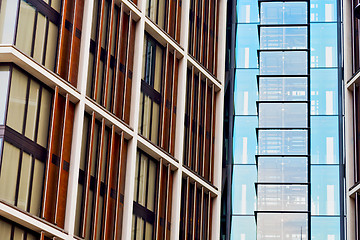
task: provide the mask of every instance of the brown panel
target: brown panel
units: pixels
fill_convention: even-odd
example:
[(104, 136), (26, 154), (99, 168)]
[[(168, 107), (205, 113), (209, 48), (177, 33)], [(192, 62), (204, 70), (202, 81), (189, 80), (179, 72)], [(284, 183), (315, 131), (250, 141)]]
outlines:
[(213, 60), (214, 60), (214, 68), (212, 72), (216, 77), (218, 68), (217, 70), (218, 60), (217, 62), (218, 54), (218, 38), (219, 20), (219, 10), (218, 1), (216, 0), (216, 6), (215, 4), (216, 9), (216, 13), (215, 17), (216, 19), (215, 23), (216, 23), (215, 29), (214, 44), (215, 45), (214, 48), (215, 56)]
[(168, 26), (168, 30), (167, 30), (170, 36), (174, 39), (175, 39), (176, 23), (176, 14), (177, 0), (170, 0), (169, 3), (169, 9)]
[(212, 216), (212, 201), (210, 191), (208, 194), (208, 216), (207, 229), (207, 233), (208, 239), (211, 239), (211, 232)]
[(168, 171), (170, 168), (168, 165), (167, 167), (163, 164), (162, 170), (161, 179), (159, 180), (161, 184), (159, 189), (160, 193), (159, 203), (160, 209), (159, 208), (160, 216), (159, 232), (158, 239), (160, 240), (165, 239), (166, 232), (167, 218), (166, 213), (167, 215), (167, 206), (168, 194), (169, 194), (168, 190), (169, 176)]
[(209, 107), (207, 103), (208, 95), (208, 79), (205, 79), (205, 87), (204, 92), (203, 109), (202, 113), (203, 115), (202, 120), (203, 118), (203, 123), (202, 143), (202, 147), (201, 157), (202, 161), (201, 170), (202, 176), (206, 178), (205, 168), (206, 162), (206, 146), (207, 148), (206, 141), (207, 123), (207, 112), (208, 107)]
[(188, 130), (189, 135), (189, 139), (188, 158), (188, 164), (187, 164), (190, 168), (192, 165), (192, 144), (193, 140), (192, 135), (193, 130), (192, 130), (194, 126), (193, 125), (193, 115), (195, 114), (194, 111), (193, 107), (195, 103), (194, 102), (194, 94), (195, 78), (194, 67), (191, 68), (192, 73), (191, 82), (187, 84), (191, 84), (191, 99), (189, 121), (189, 132)]
[(212, 2), (211, 7), (211, 14), (210, 21), (209, 26), (210, 24), (210, 37), (209, 47), (208, 61), (209, 59), (208, 70), (211, 72), (213, 72), (214, 54), (214, 44), (215, 26), (215, 8), (216, 0), (209, 0)]
[(95, 57), (95, 65), (94, 63), (95, 69), (95, 75), (94, 73), (95, 78), (94, 89), (92, 98), (95, 99), (96, 99), (98, 90), (99, 91), (101, 91), (101, 89), (98, 89), (99, 74), (100, 58), (101, 52), (101, 48), (102, 30), (104, 26), (103, 22), (104, 8), (105, 0), (101, 0), (101, 11), (100, 16), (98, 20), (98, 24), (97, 25), (99, 26), (97, 36), (97, 43)]
[(171, 220), (171, 209), (172, 205), (173, 181), (173, 173), (171, 170), (170, 164), (168, 167), (168, 182), (167, 187), (168, 185), (167, 192), (167, 197), (166, 206), (167, 206), (165, 231), (165, 240), (170, 240), (170, 236)]
[(210, 159), (211, 145), (211, 132), (212, 126), (211, 128), (212, 121), (211, 123), (212, 116), (212, 112), (211, 114), (212, 108), (212, 89), (211, 85), (207, 87), (206, 109), (206, 118), (205, 122), (206, 128), (203, 129), (207, 130), (205, 132), (205, 139), (204, 144), (205, 142), (204, 167), (204, 175), (205, 179), (210, 180), (209, 178), (210, 170)]
[(108, 32), (108, 36), (107, 36), (109, 43), (107, 47), (106, 65), (105, 77), (104, 88), (104, 93), (102, 103), (103, 106), (106, 106), (107, 100), (108, 97), (112, 97), (113, 96), (108, 96), (108, 92), (107, 90), (109, 86), (110, 61), (111, 55), (111, 50), (110, 46), (112, 45), (112, 40), (113, 40), (112, 36), (113, 32), (113, 28), (114, 14), (115, 9), (114, 8), (114, 1), (112, 1), (110, 7), (110, 20), (108, 26), (106, 26), (110, 28)]
[(215, 140), (214, 142), (215, 134), (215, 120), (216, 108), (215, 99), (215, 95), (214, 84), (212, 87), (212, 118), (211, 123), (212, 127), (211, 134), (211, 152), (210, 163), (209, 178), (210, 182), (213, 182), (213, 176), (214, 162), (214, 158)]
[(194, 200), (192, 204), (193, 204), (193, 212), (192, 214), (193, 218), (192, 225), (193, 223), (192, 230), (193, 230), (192, 233), (192, 240), (195, 240), (196, 232), (196, 214), (197, 192), (198, 191), (197, 188), (197, 182), (195, 182), (194, 185)]
[(198, 1), (202, 1), (200, 0), (193, 0), (195, 3), (194, 18), (194, 22), (193, 39), (193, 47), (192, 51), (193, 50), (191, 54), (195, 57), (196, 57), (197, 47), (198, 47), (196, 43), (197, 43), (197, 36), (198, 38), (197, 33), (198, 29), (197, 27), (199, 18), (198, 20)]
[(198, 39), (199, 43), (199, 54), (198, 58), (199, 62), (201, 62), (204, 66), (203, 57), (203, 43), (204, 33), (204, 29), (205, 9), (205, 0), (201, 0), (201, 4), (202, 8), (201, 9), (200, 22), (199, 22), (201, 30), (200, 31), (200, 38)]
[(97, 231), (98, 231), (97, 227), (98, 221), (102, 221), (102, 219), (99, 219), (99, 202), (100, 196), (101, 176), (101, 170), (102, 162), (107, 160), (103, 159), (103, 155), (105, 138), (105, 119), (102, 119), (100, 143), (100, 153), (97, 155), (99, 156), (96, 175), (96, 186), (94, 194), (95, 194), (95, 213), (93, 219), (94, 219), (92, 227), (93, 227), (92, 232), (92, 236), (97, 236)]
[[(126, 45), (125, 59), (125, 69), (124, 84), (124, 88), (122, 96), (122, 101), (124, 106), (125, 106), (127, 94), (126, 94), (128, 90), (131, 90), (131, 88), (128, 88), (127, 81), (128, 83), (128, 69), (129, 51), (130, 45), (134, 45), (130, 42), (131, 33), (132, 19), (131, 12), (130, 12), (127, 29), (128, 29), (126, 42), (127, 41)], [(125, 108), (123, 107), (121, 115), (121, 119), (124, 119), (125, 113)]]
[(211, 29), (212, 17), (213, 19), (212, 10), (214, 6), (213, 1), (214, 0), (209, 0), (208, 3), (208, 16), (206, 16), (207, 20), (207, 32), (205, 32), (206, 36), (206, 40), (207, 44), (206, 45), (206, 56), (204, 62), (204, 66), (208, 69), (209, 69), (210, 59), (211, 61), (210, 55), (210, 51), (211, 45), (210, 41)]
[(204, 189), (205, 188), (201, 187), (201, 199), (200, 203), (201, 202), (200, 212), (199, 227), (199, 231), (198, 229), (200, 237), (199, 239), (203, 239), (203, 223), (202, 225), (204, 218)]
[(129, 33), (130, 37), (129, 36), (130, 42), (132, 44), (129, 44), (128, 51), (127, 78), (125, 95), (124, 104), (125, 108), (124, 109), (124, 113), (123, 120), (127, 123), (129, 124), (130, 120), (130, 112), (131, 100), (132, 80), (133, 71), (134, 59), (134, 51), (135, 33), (136, 22), (132, 20), (131, 15), (130, 18), (131, 21)]
[(181, 0), (177, 0), (177, 7), (176, 11), (177, 9), (176, 24), (176, 34), (175, 38), (178, 43), (180, 43), (180, 38), (181, 22)]
[(167, 56), (166, 69), (167, 67), (166, 74), (166, 78), (164, 88), (164, 99), (162, 107), (163, 109), (163, 117), (162, 126), (163, 130), (162, 139), (162, 146), (165, 150), (169, 152), (169, 148), (171, 120), (172, 97), (172, 91), (173, 75), (174, 55), (170, 52), (168, 52)]
[(174, 54), (174, 74), (173, 79), (172, 98), (172, 105), (171, 103), (172, 108), (171, 125), (170, 129), (171, 133), (170, 144), (170, 154), (174, 156), (175, 154), (175, 137), (176, 131), (175, 133), (176, 127), (176, 118), (177, 98), (178, 79), (179, 61), (176, 57), (176, 51)]
[(85, 237), (86, 229), (86, 221), (89, 209), (88, 203), (89, 201), (89, 197), (91, 173), (92, 159), (93, 159), (92, 155), (94, 146), (93, 145), (94, 141), (95, 121), (95, 114), (93, 111), (92, 116), (90, 134), (88, 155), (87, 164), (86, 174), (85, 179), (85, 187), (84, 185), (85, 192), (85, 196), (83, 202), (84, 208), (83, 217), (82, 215), (83, 223), (81, 229), (82, 229), (81, 234), (82, 237)]
[(186, 208), (185, 213), (185, 239), (183, 240), (188, 240), (189, 222), (189, 206), (190, 202), (189, 201), (190, 185), (190, 181), (189, 177), (186, 177), (187, 181), (186, 194), (186, 201), (185, 201), (186, 203), (185, 210)]
[(60, 156), (59, 176), (57, 186), (57, 192), (55, 218), (55, 224), (62, 228), (64, 227), (65, 216), (66, 202), (68, 181), (68, 177), (69, 173), (68, 170), (64, 170), (64, 164), (67, 164), (69, 167), (70, 161), (71, 147), (73, 127), (73, 122), (75, 107), (69, 100), (69, 96), (67, 93), (66, 100), (64, 118), (64, 125), (62, 133), (61, 151)]
[(201, 73), (199, 73), (198, 80), (197, 98), (197, 102), (193, 104), (195, 104), (197, 105), (196, 118), (197, 119), (195, 127), (196, 127), (195, 139), (196, 141), (195, 146), (195, 159), (193, 159), (195, 162), (195, 171), (198, 172), (199, 172), (199, 167), (198, 169), (199, 161), (199, 157), (198, 159), (199, 153), (198, 154), (199, 149), (199, 145), (200, 127), (200, 114), (201, 110), (200, 106), (201, 100), (201, 81), (202, 83), (201, 76), (202, 78)]
[(157, 196), (156, 199), (157, 199), (156, 208), (156, 212), (155, 231), (155, 239), (160, 240), (158, 239), (162, 239), (162, 227), (160, 226), (161, 222), (160, 221), (162, 209), (162, 207), (161, 203), (163, 186), (164, 172), (163, 160), (161, 159), (160, 158), (159, 176)]

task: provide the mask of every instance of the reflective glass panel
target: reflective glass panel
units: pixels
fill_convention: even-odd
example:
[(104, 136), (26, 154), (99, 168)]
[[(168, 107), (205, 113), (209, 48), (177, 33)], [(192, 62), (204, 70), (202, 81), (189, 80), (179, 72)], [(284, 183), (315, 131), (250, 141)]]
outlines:
[(7, 102), (8, 93), (9, 77), (10, 72), (9, 70), (9, 66), (0, 66), (0, 87), (1, 85), (0, 92), (0, 125), (4, 125), (5, 121), (6, 108)]
[(312, 23), (310, 29), (311, 53), (311, 68), (324, 67), (337, 67), (338, 58), (337, 41), (337, 23)]
[(308, 161), (306, 157), (258, 157), (258, 182), (280, 182), (278, 183), (284, 182), (291, 183), (289, 182), (296, 183), (307, 183), (307, 173), (308, 175), (307, 166)]
[(338, 114), (338, 70), (335, 68), (327, 69), (311, 69), (311, 84), (310, 89), (311, 87), (311, 115), (334, 115)]
[(244, 240), (242, 239), (249, 240), (255, 240), (256, 238), (256, 226), (255, 217), (253, 216), (232, 216), (231, 229), (231, 240)]
[(316, 239), (335, 240), (340, 240), (340, 217), (311, 217), (311, 229), (312, 239)]
[(312, 165), (311, 168), (311, 211), (312, 215), (340, 215), (339, 205), (339, 169), (338, 165), (330, 165), (326, 166), (322, 165)]
[(307, 52), (303, 51), (288, 51), (270, 52), (260, 52), (260, 74), (263, 75), (307, 75)]
[(307, 49), (307, 27), (260, 27), (260, 49)]
[(307, 235), (308, 229), (308, 215), (304, 213), (259, 213), (257, 217), (257, 240), (270, 239), (292, 240), (303, 239), (308, 239)]
[(307, 211), (307, 206), (308, 198), (307, 200), (308, 192), (308, 187), (305, 185), (263, 185), (259, 184), (257, 189), (258, 207), (258, 211)]
[(258, 140), (259, 154), (262, 155), (307, 155), (307, 130), (258, 130)]
[(261, 7), (260, 14), (261, 24), (307, 24), (307, 2), (261, 2), (260, 9)]
[(307, 78), (303, 77), (291, 77), (293, 78), (287, 77), (259, 77), (259, 100), (263, 101), (267, 100), (272, 101), (303, 101), (307, 100)]
[(257, 152), (257, 147), (256, 131), (255, 129), (258, 125), (258, 118), (255, 116), (235, 116), (234, 119), (233, 145), (233, 158), (234, 164), (245, 164), (249, 163), (251, 164), (255, 164), (255, 156)]
[(329, 22), (336, 21), (337, 15), (337, 1), (335, 0), (311, 0), (310, 3), (310, 22)]
[(255, 23), (259, 22), (259, 15), (258, 2), (253, 0), (238, 0), (236, 6), (236, 18), (237, 18), (236, 22), (239, 23)]
[(257, 76), (259, 73), (258, 69), (244, 70), (246, 69), (237, 69), (235, 72), (234, 96), (234, 101), (235, 115), (257, 115), (257, 111), (256, 102), (258, 98)]
[(232, 194), (232, 210), (233, 214), (254, 214), (256, 203), (255, 183), (257, 178), (256, 165), (233, 165)]
[(289, 128), (306, 128), (308, 124), (307, 117), (308, 113), (307, 112), (307, 103), (259, 103), (259, 127), (272, 128), (282, 128), (280, 127)]
[(237, 24), (236, 33), (235, 51), (236, 67), (239, 68), (257, 68), (258, 64), (257, 57), (257, 51), (259, 48), (259, 41), (257, 24)]
[(312, 116), (311, 119), (311, 160), (312, 164), (339, 164), (339, 126), (338, 128), (339, 120), (339, 116)]
[(0, 42), (3, 44), (13, 44), (14, 42), (15, 30), (16, 28), (17, 12), (19, 1), (9, 0), (2, 0), (0, 3)]

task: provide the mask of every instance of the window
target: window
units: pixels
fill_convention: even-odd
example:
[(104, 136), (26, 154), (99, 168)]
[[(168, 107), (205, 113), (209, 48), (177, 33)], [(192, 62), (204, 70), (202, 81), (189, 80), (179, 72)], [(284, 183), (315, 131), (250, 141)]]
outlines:
[(94, 0), (93, 19), (90, 44), (90, 53), (88, 73), (87, 91), (87, 95), (113, 113), (119, 118), (129, 123), (131, 99), (131, 94), (132, 78), (134, 61), (133, 57), (134, 51), (135, 31), (136, 23), (132, 18), (132, 13), (128, 14), (124, 9), (124, 7), (120, 7), (111, 3), (111, 1), (106, 0), (102, 8), (100, 0)]
[(69, 101), (69, 97), (60, 96), (56, 87), (55, 92), (14, 65), (1, 66), (4, 70), (8, 69), (8, 74), (2, 73), (8, 77), (10, 88), (8, 96), (6, 123), (0, 130), (2, 150), (0, 181), (0, 199), (30, 213), (43, 218), (52, 223), (56, 224), (60, 227), (64, 227), (66, 201), (61, 200), (66, 198), (67, 190), (67, 182), (70, 160), (73, 120), (75, 105)]
[[(19, 240), (40, 240), (40, 234), (34, 232), (9, 220), (2, 217), (0, 217), (0, 239), (5, 240), (10, 240), (14, 239)], [(47, 240), (50, 239), (46, 237), (43, 239)]]
[(144, 46), (144, 63), (142, 76), (141, 87), (139, 126), (139, 132), (145, 137), (168, 152), (173, 155), (175, 148), (175, 137), (177, 89), (178, 61), (176, 57), (176, 53), (170, 52), (168, 46), (165, 48), (158, 43), (152, 38), (150, 36), (146, 35)]
[(114, 126), (109, 127), (105, 125), (105, 120), (100, 121), (95, 118), (95, 112), (91, 116), (86, 113), (85, 116), (79, 176), (78, 194), (75, 227), (75, 234), (86, 239), (118, 239), (121, 234), (123, 208), (124, 200), (125, 178), (127, 143), (122, 133), (117, 133)]
[(133, 215), (132, 239), (143, 239), (147, 240), (154, 239), (156, 231), (158, 233), (158, 237), (162, 239), (170, 239), (171, 213), (172, 192), (173, 176), (170, 165), (164, 164), (162, 160), (158, 162), (139, 150), (138, 153), (138, 158), (136, 163), (135, 178), (134, 204)]

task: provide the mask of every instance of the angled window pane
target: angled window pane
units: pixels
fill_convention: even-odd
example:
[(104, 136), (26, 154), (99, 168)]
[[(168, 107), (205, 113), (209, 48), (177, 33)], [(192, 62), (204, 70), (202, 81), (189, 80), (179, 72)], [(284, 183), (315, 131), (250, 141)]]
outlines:
[(307, 130), (258, 130), (258, 138), (259, 154), (262, 155), (307, 155)]
[(260, 10), (260, 14), (261, 24), (307, 24), (307, 2), (261, 2)]
[(283, 127), (288, 128), (303, 128), (307, 127), (308, 123), (307, 116), (308, 115), (307, 111), (307, 107), (308, 107), (307, 103), (259, 103), (259, 127), (274, 128), (279, 128)]
[(3, 44), (13, 44), (14, 42), (14, 38), (16, 26), (17, 14), (18, 5), (19, 1), (9, 0), (2, 0), (0, 4), (0, 42)]
[(231, 235), (230, 239), (233, 240), (243, 240), (241, 239), (250, 240), (255, 240), (256, 238), (256, 226), (255, 217), (253, 216), (232, 216), (231, 227)]
[(28, 3), (23, 0), (21, 0), (20, 3), (20, 7), (18, 23), (16, 39), (16, 46), (25, 53), (30, 56), (32, 48), (32, 39), (34, 27), (36, 10)]
[(314, 216), (316, 217), (311, 217), (311, 229), (312, 239), (317, 239), (336, 240), (340, 240), (340, 217), (320, 217)]
[(26, 118), (25, 136), (34, 141), (36, 124), (37, 122), (37, 115), (39, 99), (40, 87), (40, 85), (36, 82), (32, 80), (30, 82), (30, 87), (28, 99), (27, 113)]
[(235, 53), (236, 64), (236, 68), (258, 68), (257, 54), (257, 50), (259, 49), (259, 40), (257, 24), (237, 24), (236, 32)]
[(258, 157), (258, 182), (262, 183), (267, 182), (279, 182), (279, 183), (283, 182), (290, 183), (290, 182), (295, 183), (307, 183), (307, 177), (308, 173), (307, 169), (308, 159), (305, 157)]
[(307, 27), (260, 27), (260, 49), (307, 49)]
[(0, 125), (4, 125), (5, 121), (6, 108), (8, 95), (9, 77), (10, 73), (9, 68), (9, 66), (0, 66), (0, 86), (1, 84), (0, 93)]
[(259, 184), (257, 191), (258, 207), (258, 211), (307, 211), (307, 207), (308, 199), (307, 201), (308, 191), (308, 187), (305, 185), (263, 185)]
[(258, 125), (258, 120), (257, 116), (235, 116), (234, 119), (233, 145), (233, 160), (235, 164), (255, 164), (255, 156), (257, 152), (257, 144), (256, 133), (255, 129)]
[(307, 52), (303, 51), (280, 51), (278, 52), (260, 52), (259, 58), (260, 64), (260, 74), (263, 75), (306, 75), (308, 67), (307, 60)]
[(307, 78), (303, 77), (272, 77), (273, 78), (265, 77), (259, 77), (259, 100), (263, 101), (267, 100), (272, 101), (303, 101), (307, 100)]
[(259, 21), (259, 13), (258, 2), (253, 0), (244, 0), (240, 1), (237, 1), (236, 8), (236, 15), (237, 19), (236, 22), (239, 23), (258, 23)]
[(337, 17), (337, 1), (335, 0), (311, 0), (310, 9), (310, 22), (329, 22), (336, 21)]
[(234, 101), (235, 115), (257, 115), (256, 101), (258, 100), (258, 93), (257, 80), (256, 76), (260, 73), (258, 69), (236, 69), (235, 72), (234, 96)]
[(232, 201), (232, 210), (233, 214), (253, 214), (255, 209), (256, 200), (255, 185), (257, 175), (256, 170), (256, 165), (234, 165), (233, 170)]
[(27, 209), (27, 205), (29, 200), (30, 180), (31, 174), (32, 158), (29, 154), (25, 153), (22, 154), (21, 168), (19, 186), (18, 199), (17, 206), (21, 209), (26, 211)]
[(257, 240), (270, 239), (282, 239), (287, 240), (304, 239), (308, 239), (307, 235), (308, 229), (308, 215), (304, 213), (259, 213), (257, 217)]

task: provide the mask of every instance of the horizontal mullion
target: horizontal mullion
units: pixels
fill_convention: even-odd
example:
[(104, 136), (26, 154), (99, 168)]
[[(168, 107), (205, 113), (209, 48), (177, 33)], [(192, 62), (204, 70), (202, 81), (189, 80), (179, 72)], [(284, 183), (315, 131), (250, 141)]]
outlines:
[(283, 49), (279, 48), (281, 49), (258, 49), (257, 51), (258, 55), (262, 52), (308, 52), (309, 54), (310, 50), (309, 48), (299, 49)]
[(260, 78), (297, 78), (302, 77), (307, 78), (311, 76), (309, 75), (303, 75), (305, 74), (299, 75), (259, 75), (261, 74), (257, 75), (258, 80)]
[(307, 100), (292, 100), (294, 101), (288, 100), (266, 100), (268, 101), (264, 100), (260, 100), (256, 101), (256, 103), (257, 105), (262, 104), (277, 103), (279, 104), (284, 103), (295, 104), (308, 103), (311, 101)]
[(26, 0), (34, 7), (35, 7), (37, 11), (38, 11), (44, 15), (49, 18), (49, 20), (53, 22), (55, 25), (59, 25), (61, 20), (61, 15), (54, 9), (44, 1), (42, 0)]
[(287, 185), (305, 185), (309, 186), (310, 184), (310, 182), (297, 183), (293, 182), (256, 182), (254, 183), (256, 188), (260, 185), (276, 185), (280, 186)]
[(280, 27), (278, 28), (285, 27), (307, 27), (311, 24), (307, 24), (306, 23), (302, 24), (258, 24), (258, 28), (267, 27)]
[(265, 130), (263, 131), (272, 130), (277, 130), (281, 131), (285, 130), (286, 131), (290, 131), (295, 130), (293, 131), (304, 130), (310, 130), (310, 128), (309, 127), (297, 128), (284, 128), (276, 127), (272, 128), (272, 127), (267, 128), (261, 127), (257, 127), (256, 130), (257, 134), (260, 131)]
[(255, 157), (257, 159), (260, 157), (280, 157), (284, 158), (289, 157), (293, 158), (300, 157), (298, 158), (302, 157), (306, 157), (307, 158), (311, 156), (309, 155), (300, 154), (298, 155), (293, 155), (295, 154), (289, 155), (282, 154), (276, 155), (277, 154), (273, 155), (268, 155), (256, 154)]
[(161, 98), (161, 94), (158, 92), (143, 80), (141, 82), (141, 90), (145, 95), (149, 97), (158, 104), (161, 104), (162, 99)]

